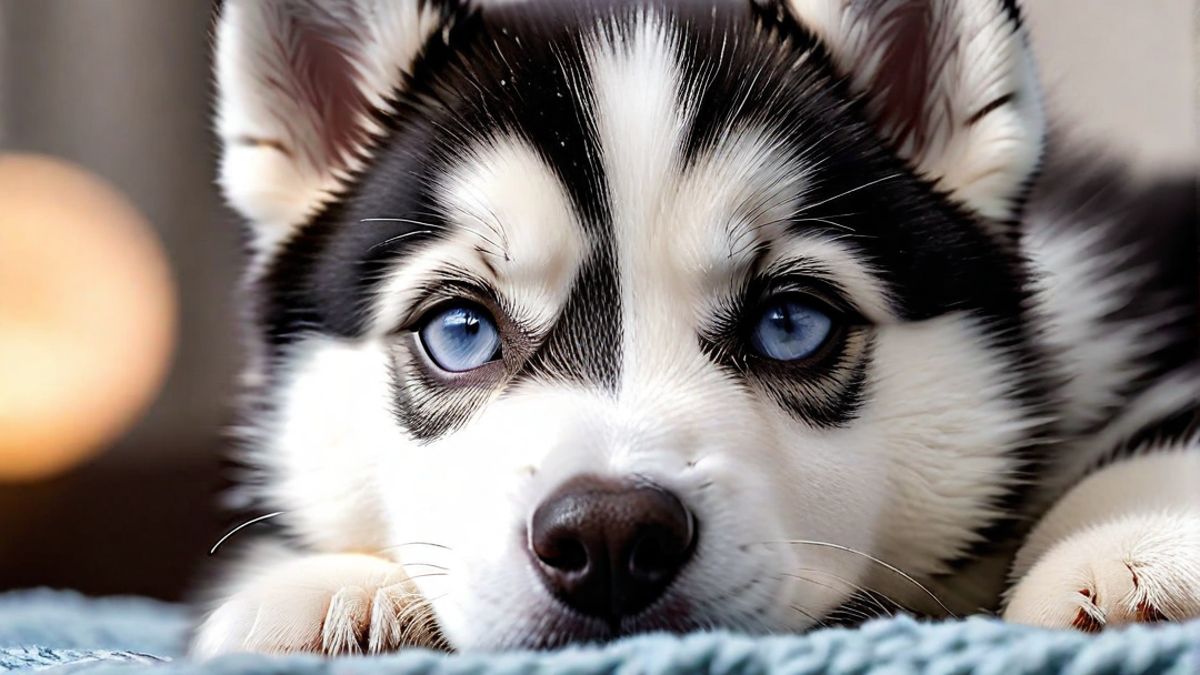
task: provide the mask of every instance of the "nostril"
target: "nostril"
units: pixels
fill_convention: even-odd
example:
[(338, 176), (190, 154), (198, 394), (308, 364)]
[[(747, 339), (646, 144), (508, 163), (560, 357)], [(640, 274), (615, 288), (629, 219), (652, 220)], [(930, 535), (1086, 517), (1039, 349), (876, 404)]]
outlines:
[(588, 561), (587, 551), (582, 542), (575, 538), (563, 536), (552, 539), (539, 546), (535, 544), (534, 549), (536, 554), (543, 564), (566, 573), (583, 571), (587, 567)]
[(634, 545), (629, 555), (629, 572), (632, 578), (638, 581), (654, 584), (668, 581), (691, 554), (695, 541), (693, 514), (672, 498), (672, 507), (678, 504), (679, 508), (665, 508), (660, 513), (660, 520), (654, 525), (643, 529), (635, 539)]
[(687, 546), (676, 538), (663, 533), (650, 533), (635, 544), (629, 559), (629, 573), (635, 580), (650, 583), (659, 583), (673, 575)]

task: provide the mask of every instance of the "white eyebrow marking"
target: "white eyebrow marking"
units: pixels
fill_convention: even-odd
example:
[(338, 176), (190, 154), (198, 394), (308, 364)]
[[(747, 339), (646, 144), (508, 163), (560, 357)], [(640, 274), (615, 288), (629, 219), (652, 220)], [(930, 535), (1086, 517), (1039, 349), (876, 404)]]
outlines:
[(895, 322), (896, 317), (891, 310), (892, 305), (885, 287), (880, 283), (878, 273), (863, 261), (861, 256), (836, 238), (824, 233), (787, 234), (775, 242), (769, 253), (761, 262), (761, 268), (767, 270), (785, 268), (800, 269), (815, 278), (827, 280), (842, 289), (848, 301), (872, 323), (883, 324)]
[(435, 193), (446, 222), (445, 235), (396, 267), (381, 288), (374, 324), (377, 333), (392, 330), (417, 300), (417, 294), (451, 269), (487, 280), (519, 315), (513, 317), (537, 330), (553, 323), (565, 301), (579, 268), (592, 246), (569, 197), (557, 176), (527, 143), (514, 137), (500, 137), (474, 149), (443, 176)]

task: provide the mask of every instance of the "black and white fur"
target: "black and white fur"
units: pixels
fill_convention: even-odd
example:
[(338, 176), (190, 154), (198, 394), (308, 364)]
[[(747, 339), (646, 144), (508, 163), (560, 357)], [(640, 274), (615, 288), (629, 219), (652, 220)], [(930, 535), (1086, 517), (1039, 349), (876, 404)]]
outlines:
[[(652, 630), (796, 631), (897, 605), (931, 615), (996, 610), (1015, 622), (1078, 627), (1200, 616), (1200, 372), (1197, 365), (1197, 250), (1193, 185), (1142, 185), (1118, 171), (1051, 146), (1026, 34), (1014, 0), (722, 0), (651, 2), (532, 0), (461, 5), (447, 0), (226, 0), (217, 28), (218, 129), (224, 145), (220, 180), (229, 201), (250, 223), (248, 284), (256, 351), (247, 375), (245, 458), (257, 471), (245, 485), (260, 512), (280, 511), (285, 543), (256, 545), (246, 552), (196, 636), (194, 651), (386, 651), (414, 643), (468, 650), (554, 646)], [(695, 554), (658, 603), (611, 626), (571, 612), (544, 589), (531, 569), (523, 532), (540, 499), (583, 474), (650, 480), (680, 495), (701, 530)], [(838, 336), (817, 360), (775, 363), (747, 350), (743, 322), (765, 298), (782, 291), (812, 293), (838, 311)], [(504, 338), (501, 360), (462, 376), (437, 372), (412, 332), (425, 310), (464, 297), (494, 313)]]

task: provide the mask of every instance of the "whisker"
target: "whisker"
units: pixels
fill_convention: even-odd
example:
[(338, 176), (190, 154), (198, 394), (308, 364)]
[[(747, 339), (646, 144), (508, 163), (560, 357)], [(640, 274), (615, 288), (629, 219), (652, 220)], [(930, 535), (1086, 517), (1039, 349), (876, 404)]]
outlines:
[(439, 565), (430, 563), (412, 562), (411, 563), (405, 562), (400, 562), (401, 567), (416, 566), (421, 566), (439, 570), (444, 571), (448, 571), (449, 568)]
[(871, 614), (864, 610), (843, 606), (835, 609), (829, 613), (828, 619), (836, 625), (855, 627), (855, 626), (880, 617), (881, 615), (875, 614)]
[(392, 218), (378, 217), (376, 218), (366, 218), (358, 220), (360, 223), (381, 222), (394, 222), (410, 224), (432, 229), (440, 229), (444, 230), (449, 229), (446, 225), (429, 222), (403, 218)]
[[(854, 623), (863, 623), (879, 616), (867, 613), (865, 610), (854, 607), (844, 605), (835, 608), (828, 613), (825, 618), (827, 623), (832, 622), (833, 625), (844, 625), (846, 622), (842, 617), (848, 618), (853, 626)], [(833, 586), (817, 582), (813, 580), (805, 578), (804, 580), (819, 586), (836, 590)]]
[(815, 573), (824, 575), (844, 584), (861, 594), (870, 596), (875, 603), (882, 611), (891, 612), (878, 598), (881, 597), (897, 607), (902, 605), (884, 594), (865, 587), (851, 581), (835, 573), (825, 570), (814, 568), (803, 567), (796, 570), (801, 573)]
[(510, 247), (510, 243), (508, 239), (507, 232), (500, 224), (503, 221), (490, 205), (485, 204), (484, 208), (491, 220), (481, 219), (477, 218), (481, 223), (487, 227), (490, 232), (499, 238), (501, 244), (499, 247), (501, 251), (508, 251)]
[(828, 625), (823, 621), (804, 609), (796, 605), (788, 605), (791, 609), (799, 613), (814, 622), (814, 624), (818, 625), (823, 628), (828, 628)]
[(414, 575), (408, 575), (408, 579), (411, 580), (425, 578), (439, 577), (450, 576), (448, 572), (441, 571), (443, 572), (431, 572), (422, 574)]
[[(829, 613), (825, 618), (839, 623), (836, 617), (844, 614), (860, 623), (875, 618), (880, 615), (870, 615), (866, 611), (852, 607), (843, 605), (836, 608)], [(786, 577), (795, 578), (820, 587), (827, 588), (836, 592), (839, 590), (834, 587), (803, 576), (791, 574), (783, 574), (782, 577)]]
[[(815, 568), (800, 568), (797, 572), (822, 574), (846, 585), (863, 596), (868, 598), (883, 612), (890, 616), (895, 615), (877, 596), (881, 596), (890, 603), (899, 607), (903, 607), (885, 594), (875, 592), (848, 580), (834, 573)], [(828, 585), (798, 574), (785, 574), (781, 576), (794, 578), (835, 590), (837, 589)]]
[(209, 556), (214, 555), (220, 546), (231, 537), (243, 529), (249, 526), (283, 514), (286, 512), (279, 511), (256, 517), (239, 525), (220, 538), (208, 553)]
[(410, 546), (427, 546), (449, 551), (453, 550), (451, 548), (445, 545), (431, 542), (419, 541), (414, 541), (392, 545), (379, 549), (376, 553), (380, 553), (394, 549)]
[(801, 210), (801, 214), (805, 212), (841, 198), (853, 193), (873, 186), (886, 181), (901, 177), (903, 174), (898, 173), (888, 175), (850, 189), (832, 197), (827, 198), (819, 202), (812, 204), (805, 204)]
[(382, 242), (375, 244), (368, 249), (367, 253), (370, 253), (379, 248), (384, 247), (412, 236), (433, 234), (434, 230), (416, 230), (392, 237)]
[[(382, 243), (372, 247), (369, 251), (379, 246), (388, 244), (417, 233), (426, 234), (433, 234), (433, 230), (439, 230), (447, 231), (452, 228), (442, 224), (436, 224), (424, 221), (404, 218), (389, 218), (380, 217), (360, 219), (359, 223), (382, 222), (393, 222), (417, 225), (429, 229), (428, 231), (406, 233)], [(495, 240), (476, 229), (459, 224), (455, 228), (474, 235), (494, 248), (503, 259), (508, 260), (507, 254), (504, 253), (507, 249)], [(488, 225), (484, 220), (476, 218), (481, 223)], [(495, 232), (495, 228), (489, 225), (487, 228)]]
[(827, 548), (858, 555), (877, 564), (894, 573), (918, 588), (938, 605), (948, 615), (956, 619), (958, 618), (932, 591), (908, 574), (896, 567), (864, 552), (843, 545), (812, 540), (786, 540), (773, 542), (763, 542), (769, 544), (773, 543), (799, 545), (807, 545)]
[(842, 231), (853, 237), (864, 237), (868, 236), (857, 232), (851, 227), (833, 220), (834, 218), (861, 215), (854, 212), (830, 215), (823, 217), (796, 217), (803, 214), (803, 209), (799, 214), (757, 223), (750, 227), (744, 228), (730, 244), (730, 252), (726, 258), (731, 258), (735, 255), (751, 248), (753, 244), (749, 246), (742, 246), (742, 239), (754, 236), (760, 231), (766, 228), (781, 224), (791, 224), (811, 222), (821, 223)]
[(800, 223), (813, 222), (825, 224), (838, 229), (848, 232), (853, 232), (853, 229), (846, 225), (824, 218), (806, 217), (804, 218), (792, 219), (787, 222), (794, 223)]

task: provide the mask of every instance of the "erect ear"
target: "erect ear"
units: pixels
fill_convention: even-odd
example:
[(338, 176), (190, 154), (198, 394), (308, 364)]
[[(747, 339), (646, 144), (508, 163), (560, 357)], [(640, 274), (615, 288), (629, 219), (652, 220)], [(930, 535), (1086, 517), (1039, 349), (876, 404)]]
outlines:
[(451, 19), (454, 9), (451, 0), (225, 0), (216, 28), (217, 129), (223, 145), (219, 182), (228, 201), (253, 223), (257, 247), (266, 247), (284, 237), (291, 227), (305, 220), (339, 185), (339, 177), (354, 169), (373, 133), (372, 112), (387, 108), (389, 98), (399, 87), (428, 40)]
[(1004, 220), (1013, 217), (1026, 186), (1036, 170), (1042, 154), (1045, 129), (1039, 86), (1026, 34), (1014, 0), (785, 0), (798, 20), (824, 41), (839, 69), (849, 78), (852, 87), (867, 98), (868, 110), (883, 135), (892, 142), (897, 152), (954, 198), (985, 216)]

